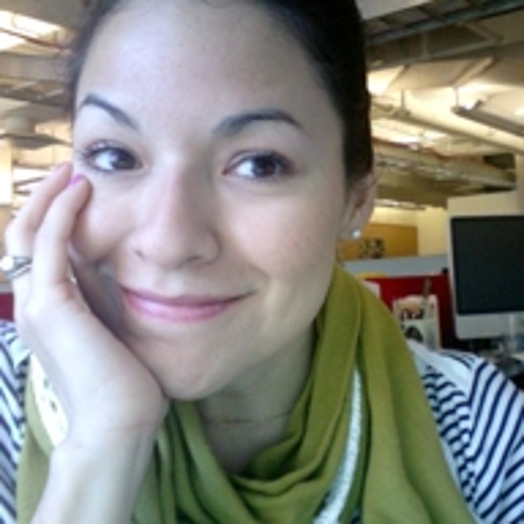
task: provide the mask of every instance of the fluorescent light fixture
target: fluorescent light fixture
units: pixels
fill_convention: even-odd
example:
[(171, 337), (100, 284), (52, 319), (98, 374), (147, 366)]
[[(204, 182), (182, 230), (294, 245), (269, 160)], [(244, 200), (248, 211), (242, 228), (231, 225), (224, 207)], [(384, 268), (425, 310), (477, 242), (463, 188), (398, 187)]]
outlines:
[(398, 144), (407, 145), (407, 146), (420, 144), (424, 130), (418, 127), (387, 119), (377, 119), (372, 122), (373, 136), (379, 139)]
[(477, 81), (469, 82), (468, 84), (460, 86), (458, 89), (459, 95), (474, 95), (478, 96), (483, 95), (487, 95), (500, 89), (500, 86), (496, 84)]
[(443, 133), (438, 131), (436, 131), (427, 129), (423, 131), (423, 135), (422, 135), (425, 140), (432, 142), (438, 141), (446, 138), (448, 136)]
[[(14, 47), (24, 43), (24, 36), (31, 38), (40, 38), (59, 30), (59, 26), (47, 23), (36, 19), (21, 15), (8, 11), (0, 10), (0, 51)], [(18, 37), (13, 34), (9, 34), (10, 32), (22, 35), (22, 37)], [(2, 29), (6, 31), (2, 33)]]
[(378, 199), (375, 201), (376, 207), (380, 208), (395, 209), (407, 211), (420, 211), (425, 210), (428, 206), (423, 205), (412, 202), (400, 201), (388, 199)]
[(389, 0), (386, 2), (383, 0), (357, 0), (357, 4), (358, 4), (364, 19), (369, 19), (381, 17), (405, 9), (414, 7), (425, 4), (430, 3), (430, 0)]
[(477, 102), (471, 109), (463, 106), (456, 106), (452, 108), (452, 112), (457, 116), (485, 125), (494, 129), (521, 137), (524, 137), (524, 126), (505, 118), (482, 110), (483, 102)]

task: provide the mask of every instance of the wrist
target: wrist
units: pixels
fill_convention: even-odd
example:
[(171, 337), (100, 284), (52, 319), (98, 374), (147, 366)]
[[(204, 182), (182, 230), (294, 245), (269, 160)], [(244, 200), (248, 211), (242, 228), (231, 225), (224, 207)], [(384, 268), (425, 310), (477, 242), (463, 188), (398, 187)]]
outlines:
[(78, 524), (97, 522), (114, 524), (129, 523), (149, 462), (156, 435), (151, 427), (145, 431), (100, 435), (98, 439), (67, 437), (52, 453), (46, 487), (32, 524), (52, 522), (58, 524), (74, 522)]

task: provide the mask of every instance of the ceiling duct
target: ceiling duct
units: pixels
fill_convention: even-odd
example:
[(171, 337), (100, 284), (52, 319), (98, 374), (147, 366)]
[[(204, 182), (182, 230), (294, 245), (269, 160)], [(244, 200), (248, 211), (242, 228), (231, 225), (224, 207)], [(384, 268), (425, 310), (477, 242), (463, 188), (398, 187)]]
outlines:
[(55, 145), (69, 145), (68, 143), (51, 135), (36, 132), (35, 127), (35, 123), (30, 117), (18, 116), (8, 116), (4, 118), (4, 131), (0, 133), (0, 140), (7, 140), (13, 148), (24, 150), (34, 150)]

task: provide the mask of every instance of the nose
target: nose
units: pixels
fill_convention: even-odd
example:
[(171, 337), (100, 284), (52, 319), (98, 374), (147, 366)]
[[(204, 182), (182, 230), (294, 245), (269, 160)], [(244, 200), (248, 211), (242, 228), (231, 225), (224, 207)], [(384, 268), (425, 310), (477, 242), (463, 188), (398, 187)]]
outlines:
[(132, 248), (135, 255), (148, 263), (164, 269), (173, 269), (192, 264), (205, 264), (216, 259), (220, 250), (216, 216), (216, 195), (212, 184), (206, 178), (194, 173), (183, 173), (177, 174), (167, 173), (159, 175), (151, 175), (149, 180), (140, 188), (137, 203), (135, 228), (132, 234)]

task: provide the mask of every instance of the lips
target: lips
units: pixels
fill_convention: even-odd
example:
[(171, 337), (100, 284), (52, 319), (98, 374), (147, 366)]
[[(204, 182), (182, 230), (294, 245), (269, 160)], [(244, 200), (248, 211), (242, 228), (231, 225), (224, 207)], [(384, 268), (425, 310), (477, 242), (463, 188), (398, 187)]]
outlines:
[(165, 321), (177, 323), (191, 323), (209, 320), (226, 312), (244, 298), (247, 295), (225, 296), (214, 296), (182, 295), (174, 297), (167, 297), (144, 291), (139, 291), (122, 288), (122, 292), (125, 304), (133, 313)]

